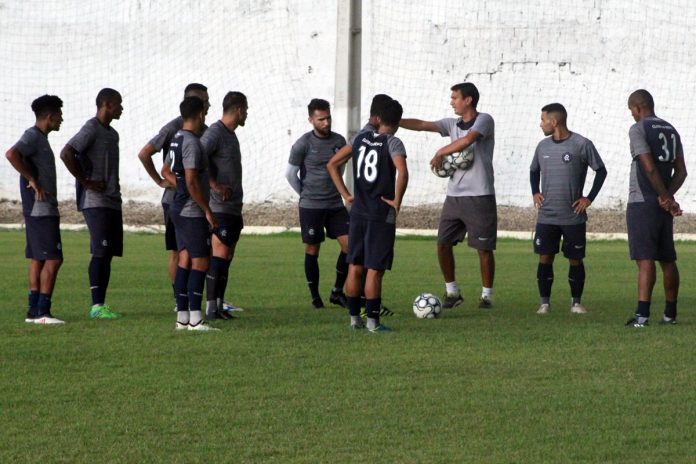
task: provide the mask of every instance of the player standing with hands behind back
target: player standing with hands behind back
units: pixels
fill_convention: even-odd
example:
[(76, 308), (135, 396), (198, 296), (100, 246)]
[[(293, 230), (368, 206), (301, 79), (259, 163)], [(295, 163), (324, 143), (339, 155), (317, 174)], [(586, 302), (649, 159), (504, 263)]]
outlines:
[(629, 195), (627, 207), (627, 222), (630, 257), (636, 262), (638, 269), (638, 301), (634, 317), (627, 322), (626, 326), (639, 328), (648, 325), (652, 293), (656, 279), (655, 261), (659, 261), (663, 274), (665, 301), (664, 313), (660, 325), (676, 325), (678, 295), (680, 280), (673, 237), (673, 217), (683, 214), (674, 196), (684, 182), (687, 176), (681, 137), (671, 124), (655, 115), (653, 98), (648, 91), (639, 88), (629, 96), (628, 107), (636, 123), (629, 130), (630, 147), (632, 160), (629, 185)]
[[(380, 315), (382, 280), (385, 271), (392, 268), (396, 220), (408, 182), (408, 173), (405, 148), (401, 140), (395, 137), (403, 111), (401, 105), (395, 100), (383, 106), (378, 117), (378, 132), (363, 132), (356, 136), (352, 145), (346, 145), (329, 161), (327, 168), (336, 187), (347, 203), (351, 204), (348, 255), (349, 270), (346, 285), (347, 302), (351, 321), (351, 328), (359, 329), (364, 327), (360, 316), (362, 283), (362, 274), (366, 272), (364, 292), (366, 300), (367, 327), (370, 332), (382, 332), (392, 330), (380, 323)], [(354, 196), (348, 192), (339, 169), (352, 156), (353, 161), (354, 183)]]

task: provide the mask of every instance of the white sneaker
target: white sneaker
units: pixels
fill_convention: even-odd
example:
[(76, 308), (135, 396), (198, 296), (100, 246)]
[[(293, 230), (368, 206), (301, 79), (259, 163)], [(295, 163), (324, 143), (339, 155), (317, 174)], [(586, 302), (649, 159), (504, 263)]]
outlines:
[(176, 323), (175, 330), (187, 330), (189, 326), (189, 324), (180, 322), (177, 321)]
[(224, 301), (223, 300), (222, 309), (223, 311), (232, 312), (236, 311), (239, 312), (243, 312), (244, 310), (243, 308), (235, 306), (235, 305), (230, 302)]
[(583, 305), (579, 303), (576, 303), (571, 306), (570, 311), (571, 313), (576, 314), (583, 314), (588, 313), (586, 309)]
[(550, 304), (541, 304), (539, 308), (536, 313), (539, 314), (548, 314), (550, 311)]
[(201, 321), (201, 322), (194, 326), (189, 324), (187, 328), (190, 331), (211, 332), (216, 331), (220, 331), (220, 329), (216, 328), (213, 327), (207, 324), (203, 321)]
[[(56, 318), (49, 315), (45, 316), (39, 317), (38, 318), (32, 319), (31, 320), (35, 324), (46, 325), (63, 324), (66, 322), (64, 321)], [(29, 319), (25, 319), (25, 321), (29, 322)]]

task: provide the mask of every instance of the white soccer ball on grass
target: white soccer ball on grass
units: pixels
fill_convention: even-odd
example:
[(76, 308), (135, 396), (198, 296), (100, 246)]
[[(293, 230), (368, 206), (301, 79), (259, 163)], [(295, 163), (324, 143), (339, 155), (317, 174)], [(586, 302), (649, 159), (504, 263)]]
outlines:
[(413, 312), (417, 318), (426, 319), (430, 319), (438, 317), (442, 309), (442, 305), (438, 297), (430, 293), (422, 293), (415, 298), (413, 305)]

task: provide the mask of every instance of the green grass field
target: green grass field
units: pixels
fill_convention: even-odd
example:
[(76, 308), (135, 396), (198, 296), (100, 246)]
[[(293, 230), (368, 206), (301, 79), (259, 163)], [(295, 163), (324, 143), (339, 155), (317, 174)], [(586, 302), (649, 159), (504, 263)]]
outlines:
[[(219, 323), (221, 334), (176, 333), (161, 236), (127, 234), (125, 258), (115, 260), (107, 302), (126, 317), (115, 321), (89, 321), (88, 238), (85, 233), (63, 233), (65, 260), (54, 296), (54, 314), (68, 321), (65, 326), (43, 327), (24, 324), (27, 261), (23, 259), (24, 238), (21, 232), (0, 232), (0, 324), (0, 463), (46, 462), (266, 462), (525, 463), (596, 462), (653, 463), (696, 462), (696, 363), (693, 277), (696, 273), (696, 244), (678, 244), (682, 277), (680, 326), (624, 329), (635, 300), (635, 268), (628, 258), (625, 242), (590, 243), (586, 264), (588, 275), (584, 299), (589, 315), (570, 315), (566, 260), (557, 260), (552, 315), (537, 317), (536, 260), (527, 241), (502, 240), (498, 246), (494, 309), (487, 312), (475, 308), (479, 290), (478, 263), (472, 250), (457, 247), (458, 277), (466, 302), (435, 320), (417, 320), (410, 311), (412, 299), (423, 290), (441, 294), (443, 289), (432, 239), (398, 238), (394, 269), (385, 278), (384, 303), (398, 314), (384, 321), (396, 330), (388, 335), (349, 331), (347, 314), (336, 308), (311, 310), (303, 274), (303, 251), (298, 235), (242, 236), (227, 291), (235, 303), (247, 309), (237, 320)], [(320, 258), (325, 299), (333, 280), (336, 243), (327, 243)], [(653, 316), (661, 315), (663, 296), (659, 285), (654, 297)]]

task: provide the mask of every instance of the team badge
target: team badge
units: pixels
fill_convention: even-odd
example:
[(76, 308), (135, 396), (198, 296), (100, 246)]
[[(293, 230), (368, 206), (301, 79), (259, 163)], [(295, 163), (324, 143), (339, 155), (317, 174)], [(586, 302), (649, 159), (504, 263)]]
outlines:
[(572, 161), (572, 157), (571, 153), (567, 152), (566, 152), (562, 155), (562, 159), (564, 163), (569, 163)]
[(108, 245), (108, 241), (105, 239), (101, 241), (102, 245), (102, 246), (107, 247)]
[(535, 241), (535, 243), (537, 246), (541, 246), (541, 240), (540, 238), (536, 238)]
[(220, 236), (224, 238), (227, 236), (227, 230), (225, 229), (221, 229), (220, 232)]
[(315, 234), (315, 232), (313, 228), (310, 228), (308, 231), (308, 235), (310, 236), (314, 236)]
[(57, 250), (61, 250), (62, 248), (61, 242), (58, 242), (56, 246)]

